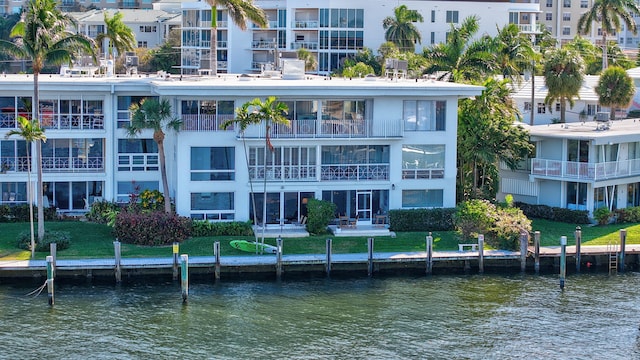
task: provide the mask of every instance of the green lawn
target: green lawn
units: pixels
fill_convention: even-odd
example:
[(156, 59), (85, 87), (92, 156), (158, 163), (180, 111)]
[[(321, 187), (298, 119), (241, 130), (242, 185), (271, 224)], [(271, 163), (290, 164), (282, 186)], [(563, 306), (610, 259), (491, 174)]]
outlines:
[[(58, 252), (58, 258), (96, 258), (113, 257), (113, 237), (109, 226), (85, 222), (65, 222), (49, 222), (45, 225), (47, 229), (67, 231), (71, 234), (71, 248)], [(582, 226), (583, 245), (606, 245), (609, 241), (619, 239), (619, 229), (627, 228), (627, 244), (640, 244), (640, 224), (617, 224), (604, 226)], [(426, 232), (399, 232), (395, 238), (385, 237), (376, 237), (375, 252), (403, 252), (424, 251)], [(213, 255), (213, 242), (220, 241), (222, 255), (249, 255), (229, 247), (229, 241), (233, 239), (253, 240), (253, 237), (228, 237), (202, 237), (189, 239), (180, 245), (180, 252), (194, 256)], [(29, 230), (29, 223), (0, 223), (0, 260), (29, 259), (29, 252), (17, 248), (15, 243), (18, 233)], [(569, 245), (573, 245), (575, 225), (553, 222), (545, 220), (533, 220), (533, 229), (541, 232), (541, 245), (546, 246), (559, 245), (560, 236), (567, 236)], [(284, 254), (324, 253), (326, 240), (330, 235), (283, 239)], [(171, 256), (172, 252), (171, 246), (149, 247), (121, 244), (122, 257), (148, 257)], [(333, 253), (367, 252), (367, 237), (333, 237)], [(434, 250), (457, 250), (458, 236), (455, 232), (434, 232)], [(36, 253), (37, 259), (44, 259), (47, 253)], [(267, 243), (275, 245), (275, 239), (266, 239)]]

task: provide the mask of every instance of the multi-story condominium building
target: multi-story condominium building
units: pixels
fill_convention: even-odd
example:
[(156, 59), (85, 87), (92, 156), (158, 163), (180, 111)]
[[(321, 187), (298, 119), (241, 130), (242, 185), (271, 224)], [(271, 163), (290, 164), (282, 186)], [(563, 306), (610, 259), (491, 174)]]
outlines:
[[(602, 44), (602, 32), (599, 24), (594, 24), (588, 34), (579, 33), (577, 26), (580, 16), (588, 11), (593, 5), (593, 0), (540, 0), (540, 13), (538, 16), (538, 23), (544, 24), (547, 29), (551, 32), (552, 36), (558, 40), (562, 44), (571, 41), (576, 35), (580, 35), (585, 38), (590, 40), (596, 44)], [(609, 34), (608, 38), (615, 41), (618, 37), (614, 34)]]
[[(154, 10), (150, 9), (144, 10), (122, 9), (123, 10), (111, 9), (103, 10), (91, 10), (84, 12), (79, 12), (69, 13), (78, 21), (78, 32), (95, 39), (100, 34), (106, 32), (104, 19), (105, 11), (111, 19), (117, 11), (123, 15), (122, 22), (131, 29), (135, 36), (138, 48), (154, 48), (160, 45), (165, 41), (171, 30), (180, 28), (180, 14), (167, 12), (163, 10)], [(108, 48), (107, 41), (103, 44), (103, 50)]]
[(515, 200), (533, 204), (541, 204), (566, 208), (592, 211), (601, 207), (606, 207), (610, 209), (640, 206), (640, 129), (636, 118), (610, 122), (600, 122), (592, 121), (580, 123), (525, 126), (529, 131), (536, 150), (534, 157), (524, 164), (520, 170), (512, 171), (501, 168), (500, 195), (512, 194)]
[[(242, 73), (257, 72), (264, 68), (276, 66), (275, 59), (284, 52), (293, 52), (301, 48), (309, 50), (317, 59), (318, 66), (314, 73), (326, 74), (339, 67), (344, 59), (367, 47), (376, 51), (385, 41), (383, 23), (384, 18), (394, 15), (394, 8), (402, 4), (421, 13), (425, 22), (415, 24), (421, 34), (422, 43), (417, 45), (417, 52), (424, 46), (445, 42), (452, 25), (458, 25), (467, 17), (478, 16), (480, 24), (479, 36), (486, 34), (495, 35), (498, 29), (509, 23), (517, 23), (524, 33), (537, 33), (539, 29), (535, 14), (540, 10), (537, 2), (481, 1), (426, 1), (412, 0), (399, 2), (379, 0), (353, 0), (339, 1), (323, 0), (311, 2), (299, 0), (256, 0), (255, 4), (265, 10), (269, 27), (263, 30), (250, 23), (248, 31), (242, 31), (231, 21), (223, 8), (217, 9), (217, 56), (219, 72)], [(205, 1), (182, 3), (182, 74), (194, 74), (210, 69), (211, 21), (211, 6)]]
[[(39, 118), (46, 129), (47, 141), (42, 147), (44, 191), (42, 200), (62, 212), (84, 211), (93, 202), (101, 199), (127, 202), (131, 193), (148, 189), (161, 189), (158, 151), (150, 129), (135, 138), (128, 137), (124, 129), (130, 120), (130, 105), (150, 97), (170, 100), (175, 116), (183, 121), (181, 132), (167, 133), (166, 148), (170, 193), (179, 214), (199, 219), (220, 220), (249, 220), (251, 207), (250, 192), (262, 195), (264, 180), (267, 185), (267, 223), (296, 222), (305, 214), (307, 199), (312, 197), (336, 203), (339, 214), (357, 215), (360, 223), (370, 223), (373, 215), (397, 208), (450, 207), (455, 205), (457, 106), (459, 98), (480, 95), (482, 87), (428, 80), (367, 78), (354, 80), (305, 76), (297, 72), (296, 79), (255, 77), (228, 75), (217, 77), (185, 77), (148, 76), (97, 78), (87, 77), (41, 76)], [(33, 92), (33, 78), (28, 75), (8, 75), (0, 77), (0, 158), (3, 173), (0, 177), (1, 204), (26, 203), (28, 187), (26, 157), (24, 140), (14, 137), (5, 140), (4, 133), (15, 128), (17, 115), (31, 116), (30, 104)], [(234, 118), (234, 109), (256, 97), (265, 98), (271, 95), (288, 104), (290, 126), (271, 126), (272, 151), (265, 147), (265, 126), (251, 126), (242, 135), (237, 128), (221, 129), (222, 122)], [(262, 196), (257, 196), (257, 208), (262, 209)]]

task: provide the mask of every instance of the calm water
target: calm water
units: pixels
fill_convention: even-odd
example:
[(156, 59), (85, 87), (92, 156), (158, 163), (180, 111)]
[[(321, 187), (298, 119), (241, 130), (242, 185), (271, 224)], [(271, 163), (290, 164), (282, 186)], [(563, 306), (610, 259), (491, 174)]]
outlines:
[(392, 359), (396, 358), (497, 359), (525, 358), (530, 359), (627, 359), (640, 358), (640, 293), (640, 273), (628, 273), (623, 275), (591, 274), (569, 276), (564, 293), (560, 291), (556, 276), (442, 276), (411, 278), (357, 279), (326, 279), (274, 282), (232, 282), (191, 284), (188, 306), (182, 306), (179, 283), (112, 285), (61, 285), (57, 287), (56, 306), (49, 309), (45, 293), (36, 298), (24, 297), (38, 285), (27, 287), (0, 285), (0, 358), (15, 359), (49, 358), (54, 359), (178, 359), (294, 358), (301, 359)]

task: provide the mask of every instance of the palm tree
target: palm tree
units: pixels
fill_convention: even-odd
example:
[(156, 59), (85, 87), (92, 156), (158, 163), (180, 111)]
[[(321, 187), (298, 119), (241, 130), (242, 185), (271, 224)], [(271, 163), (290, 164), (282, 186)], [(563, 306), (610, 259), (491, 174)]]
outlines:
[[(22, 137), (26, 143), (27, 165), (28, 184), (27, 189), (28, 201), (29, 205), (31, 246), (31, 257), (35, 258), (34, 222), (33, 215), (33, 193), (31, 185), (31, 164), (30, 149), (33, 142), (46, 142), (46, 137), (44, 129), (40, 127), (40, 125), (37, 120), (28, 120), (26, 117), (18, 116), (18, 123), (19, 129), (10, 130), (5, 136), (5, 138), (9, 138), (10, 136), (15, 135)], [(42, 203), (41, 198), (37, 203)]]
[(147, 98), (140, 103), (131, 105), (131, 122), (126, 129), (129, 136), (135, 136), (141, 133), (145, 129), (149, 129), (153, 130), (153, 138), (158, 147), (161, 174), (163, 189), (165, 200), (164, 205), (166, 213), (171, 213), (171, 203), (166, 168), (166, 160), (164, 146), (165, 134), (164, 129), (178, 132), (182, 124), (181, 120), (174, 117), (171, 111), (171, 107), (170, 102), (166, 99), (159, 101), (157, 99)]
[(413, 23), (424, 21), (423, 16), (416, 10), (409, 10), (406, 5), (401, 5), (394, 9), (394, 17), (386, 17), (383, 21), (383, 28), (386, 30), (385, 35), (385, 39), (394, 43), (403, 51), (415, 52), (415, 44), (422, 42), (421, 41), (421, 35), (419, 31)]
[(560, 101), (560, 122), (565, 123), (566, 105), (567, 101), (572, 108), (574, 102), (573, 97), (578, 94), (583, 82), (584, 76), (584, 61), (578, 53), (565, 48), (548, 51), (545, 55), (545, 61), (543, 74), (548, 92), (544, 102), (548, 105)]
[(578, 31), (587, 34), (591, 29), (593, 22), (600, 22), (602, 33), (602, 43), (603, 49), (602, 56), (602, 69), (608, 68), (607, 45), (607, 35), (621, 30), (621, 18), (628, 30), (636, 34), (637, 32), (637, 25), (632, 14), (640, 14), (640, 7), (635, 0), (595, 0), (592, 7), (580, 17), (577, 26)]
[(522, 79), (522, 75), (525, 69), (531, 69), (536, 54), (530, 39), (528, 36), (520, 32), (516, 24), (509, 24), (498, 30), (498, 34), (493, 39), (492, 48), (492, 52), (497, 70), (498, 68), (503, 76), (519, 83)]
[(303, 60), (305, 63), (305, 71), (308, 72), (315, 70), (316, 70), (317, 65), (317, 61), (315, 56), (308, 50), (304, 48), (301, 48), (297, 50), (297, 56), (299, 60)]
[(217, 74), (217, 7), (221, 6), (227, 10), (229, 18), (242, 30), (246, 30), (247, 26), (247, 21), (251, 21), (262, 28), (266, 28), (268, 25), (266, 15), (263, 10), (255, 5), (252, 0), (206, 0), (211, 7), (211, 22), (210, 55), (210, 70), (213, 75)]
[(610, 115), (611, 120), (615, 120), (615, 109), (621, 107), (626, 107), (632, 100), (636, 90), (632, 79), (623, 68), (613, 66), (606, 69), (600, 77), (595, 90), (599, 97), (599, 102), (600, 104), (611, 108)]
[(473, 41), (471, 40), (477, 32), (479, 28), (478, 18), (474, 16), (466, 18), (457, 29), (452, 23), (450, 32), (445, 43), (436, 44), (430, 48), (425, 48), (423, 55), (430, 64), (425, 71), (429, 73), (441, 72), (438, 80), (444, 80), (460, 82), (480, 81), (487, 74), (493, 73), (494, 66), (492, 62), (491, 48), (491, 44), (486, 37)]
[[(263, 163), (264, 169), (263, 175), (264, 179), (263, 195), (262, 234), (260, 243), (264, 244), (267, 212), (267, 178), (266, 174), (267, 154), (267, 150), (274, 151), (274, 148), (271, 142), (270, 136), (270, 132), (272, 124), (281, 124), (289, 126), (291, 122), (285, 117), (289, 110), (286, 104), (277, 101), (276, 96), (269, 96), (264, 102), (260, 99), (256, 98), (244, 104), (236, 110), (236, 118), (222, 124), (222, 128), (227, 128), (232, 124), (237, 122), (240, 126), (240, 130), (243, 134), (246, 128), (250, 125), (258, 125), (264, 122), (265, 128), (265, 147)], [(253, 209), (254, 215), (254, 224), (256, 217), (255, 199)]]
[[(95, 60), (94, 41), (84, 35), (74, 33), (68, 29), (78, 26), (74, 18), (58, 9), (56, 0), (30, 0), (25, 6), (21, 19), (12, 29), (10, 36), (15, 39), (15, 42), (0, 40), (0, 51), (6, 52), (17, 58), (31, 60), (34, 82), (34, 92), (32, 104), (32, 116), (37, 119), (39, 104), (39, 88), (38, 81), (39, 75), (46, 64), (53, 64), (58, 65), (72, 62), (81, 51), (90, 54)], [(41, 142), (37, 141), (36, 145), (37, 173), (37, 193), (41, 197), (43, 193), (41, 150)], [(44, 234), (44, 208), (41, 200), (36, 197), (38, 212), (38, 240), (42, 241)]]
[(106, 50), (105, 48), (105, 57), (112, 56), (115, 58), (116, 54), (121, 55), (127, 51), (132, 51), (136, 46), (136, 42), (135, 35), (129, 26), (125, 25), (122, 20), (123, 16), (122, 12), (115, 12), (114, 16), (110, 18), (108, 12), (104, 11), (104, 21), (106, 25), (106, 32), (98, 34), (95, 41), (102, 46), (105, 40), (108, 40), (108, 45)]

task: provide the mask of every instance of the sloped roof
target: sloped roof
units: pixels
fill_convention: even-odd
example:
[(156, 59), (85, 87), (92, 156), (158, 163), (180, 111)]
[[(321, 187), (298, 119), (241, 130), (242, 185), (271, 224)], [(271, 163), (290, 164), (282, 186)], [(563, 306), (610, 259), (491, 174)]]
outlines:
[[(583, 83), (578, 95), (580, 100), (585, 101), (591, 101), (598, 102), (598, 96), (595, 91), (599, 78), (597, 75), (586, 75)], [(530, 80), (524, 81), (520, 84), (514, 84), (516, 90), (512, 96), (515, 99), (521, 100), (524, 99), (531, 99), (531, 93), (532, 81)], [(536, 76), (534, 80), (535, 94), (535, 99), (543, 100), (547, 96), (548, 90), (545, 84), (544, 77), (542, 76)]]

